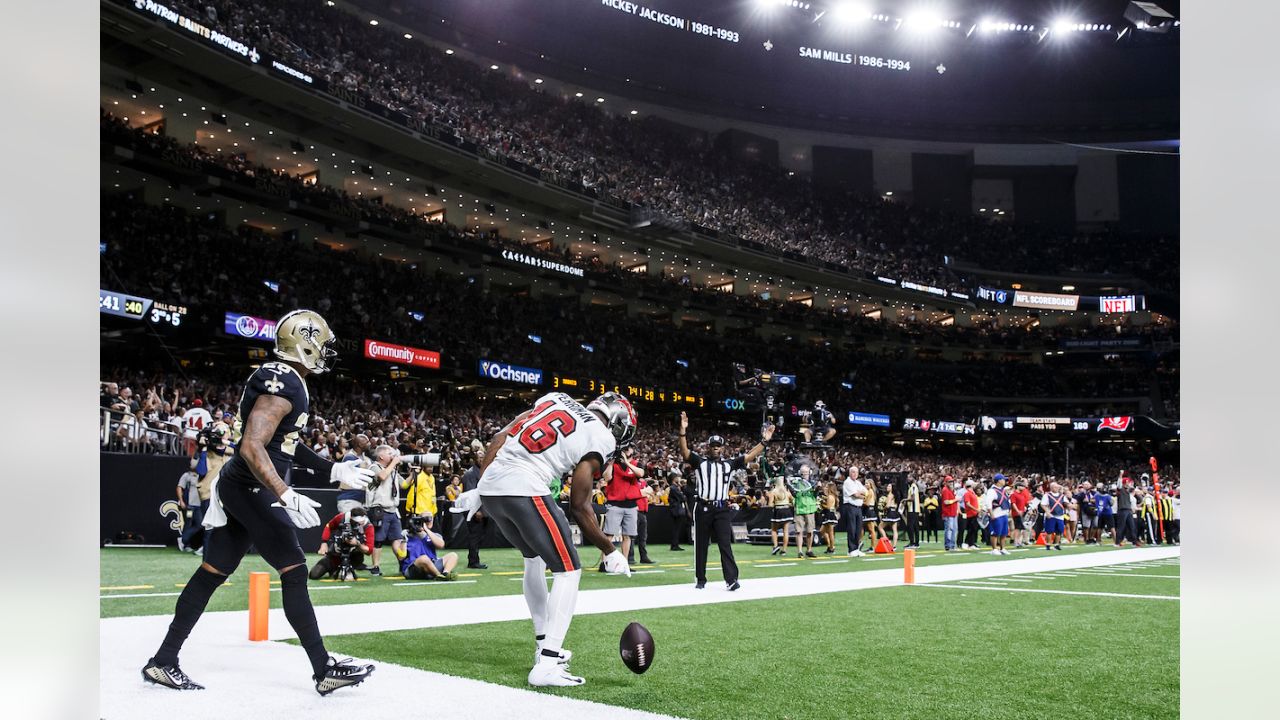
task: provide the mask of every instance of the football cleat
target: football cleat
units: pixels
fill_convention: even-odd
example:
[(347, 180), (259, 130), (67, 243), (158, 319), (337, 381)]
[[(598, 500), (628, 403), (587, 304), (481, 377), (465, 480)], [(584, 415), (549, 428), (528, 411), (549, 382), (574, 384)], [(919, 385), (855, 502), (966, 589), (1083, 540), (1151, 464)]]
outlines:
[(141, 672), (144, 680), (150, 683), (177, 690), (203, 690), (204, 686), (195, 683), (181, 670), (177, 664), (169, 665), (161, 665), (151, 658)]
[(351, 657), (340, 661), (331, 656), (328, 661), (325, 672), (322, 676), (314, 676), (316, 690), (320, 695), (324, 696), (344, 687), (357, 685), (364, 681), (374, 670), (374, 665), (370, 664), (359, 665), (353, 664)]
[(540, 660), (531, 670), (527, 679), (529, 685), (540, 687), (562, 687), (582, 685), (586, 682), (582, 677), (572, 675), (568, 671), (566, 666), (562, 665), (554, 659), (548, 657)]
[[(561, 649), (556, 660), (557, 663), (567, 668), (573, 655), (572, 651)], [(540, 643), (535, 649), (535, 665), (543, 659), (542, 649)]]

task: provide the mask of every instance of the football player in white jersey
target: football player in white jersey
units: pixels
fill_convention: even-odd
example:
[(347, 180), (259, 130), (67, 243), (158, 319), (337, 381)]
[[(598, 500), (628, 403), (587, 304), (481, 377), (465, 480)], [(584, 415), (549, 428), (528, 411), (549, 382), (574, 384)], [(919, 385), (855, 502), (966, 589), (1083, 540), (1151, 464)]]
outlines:
[[(605, 563), (607, 573), (631, 575), (628, 563), (597, 524), (590, 502), (595, 478), (601, 477), (619, 452), (634, 440), (637, 416), (628, 399), (610, 391), (584, 406), (564, 393), (551, 393), (541, 398), (533, 409), (523, 413), (493, 437), (481, 464), (481, 477), (476, 491), (484, 511), (524, 556), (524, 594), (530, 610), (537, 646), (535, 663), (527, 679), (531, 686), (570, 686), (583, 684), (585, 679), (568, 673), (570, 653), (562, 647), (573, 615), (581, 574), (581, 565), (565, 515), (551, 497), (550, 484), (571, 471), (571, 508), (585, 539), (606, 554)], [(552, 585), (549, 593), (544, 572), (552, 570)]]

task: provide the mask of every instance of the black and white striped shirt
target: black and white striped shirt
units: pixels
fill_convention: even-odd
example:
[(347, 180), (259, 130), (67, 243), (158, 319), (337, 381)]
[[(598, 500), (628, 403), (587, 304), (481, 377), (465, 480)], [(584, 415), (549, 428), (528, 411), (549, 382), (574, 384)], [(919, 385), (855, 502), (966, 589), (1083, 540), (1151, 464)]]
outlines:
[(729, 499), (729, 489), (734, 471), (745, 467), (745, 460), (743, 455), (715, 460), (690, 452), (689, 461), (695, 472), (697, 498), (712, 502), (725, 501)]

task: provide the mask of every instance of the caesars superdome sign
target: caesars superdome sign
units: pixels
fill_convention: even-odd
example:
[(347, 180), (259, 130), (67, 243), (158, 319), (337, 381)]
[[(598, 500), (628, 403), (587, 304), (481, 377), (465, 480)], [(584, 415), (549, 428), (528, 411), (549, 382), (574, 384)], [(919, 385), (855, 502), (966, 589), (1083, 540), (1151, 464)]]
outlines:
[(541, 369), (528, 368), (482, 359), (479, 362), (479, 375), (485, 378), (510, 382), (534, 385), (540, 385), (543, 373)]

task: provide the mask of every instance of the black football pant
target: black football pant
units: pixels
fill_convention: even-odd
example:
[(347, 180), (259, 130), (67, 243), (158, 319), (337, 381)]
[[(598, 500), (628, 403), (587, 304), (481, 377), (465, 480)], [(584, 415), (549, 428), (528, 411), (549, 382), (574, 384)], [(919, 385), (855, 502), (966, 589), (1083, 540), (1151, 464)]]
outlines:
[(735, 511), (730, 507), (714, 508), (700, 502), (697, 506), (694, 523), (696, 554), (695, 562), (696, 578), (699, 583), (706, 583), (706, 567), (710, 542), (714, 535), (719, 550), (723, 577), (727, 585), (738, 581), (738, 569), (734, 557), (732, 545), (733, 539), (731, 522)]
[(972, 548), (977, 546), (979, 531), (979, 524), (976, 516), (971, 518), (961, 518), (965, 524), (964, 543), (968, 545)]
[(860, 548), (863, 526), (862, 507), (846, 503), (841, 505), (841, 518), (845, 525), (848, 552), (852, 552)]
[(912, 512), (905, 513), (907, 531), (909, 544), (914, 545), (919, 545), (920, 541), (920, 513)]
[(686, 540), (687, 536), (688, 518), (684, 515), (672, 517), (671, 542), (670, 546), (673, 550)]
[(480, 564), (480, 546), (487, 528), (489, 518), (481, 516), (482, 517), (474, 517), (466, 523), (468, 554), (467, 566), (474, 566)]

